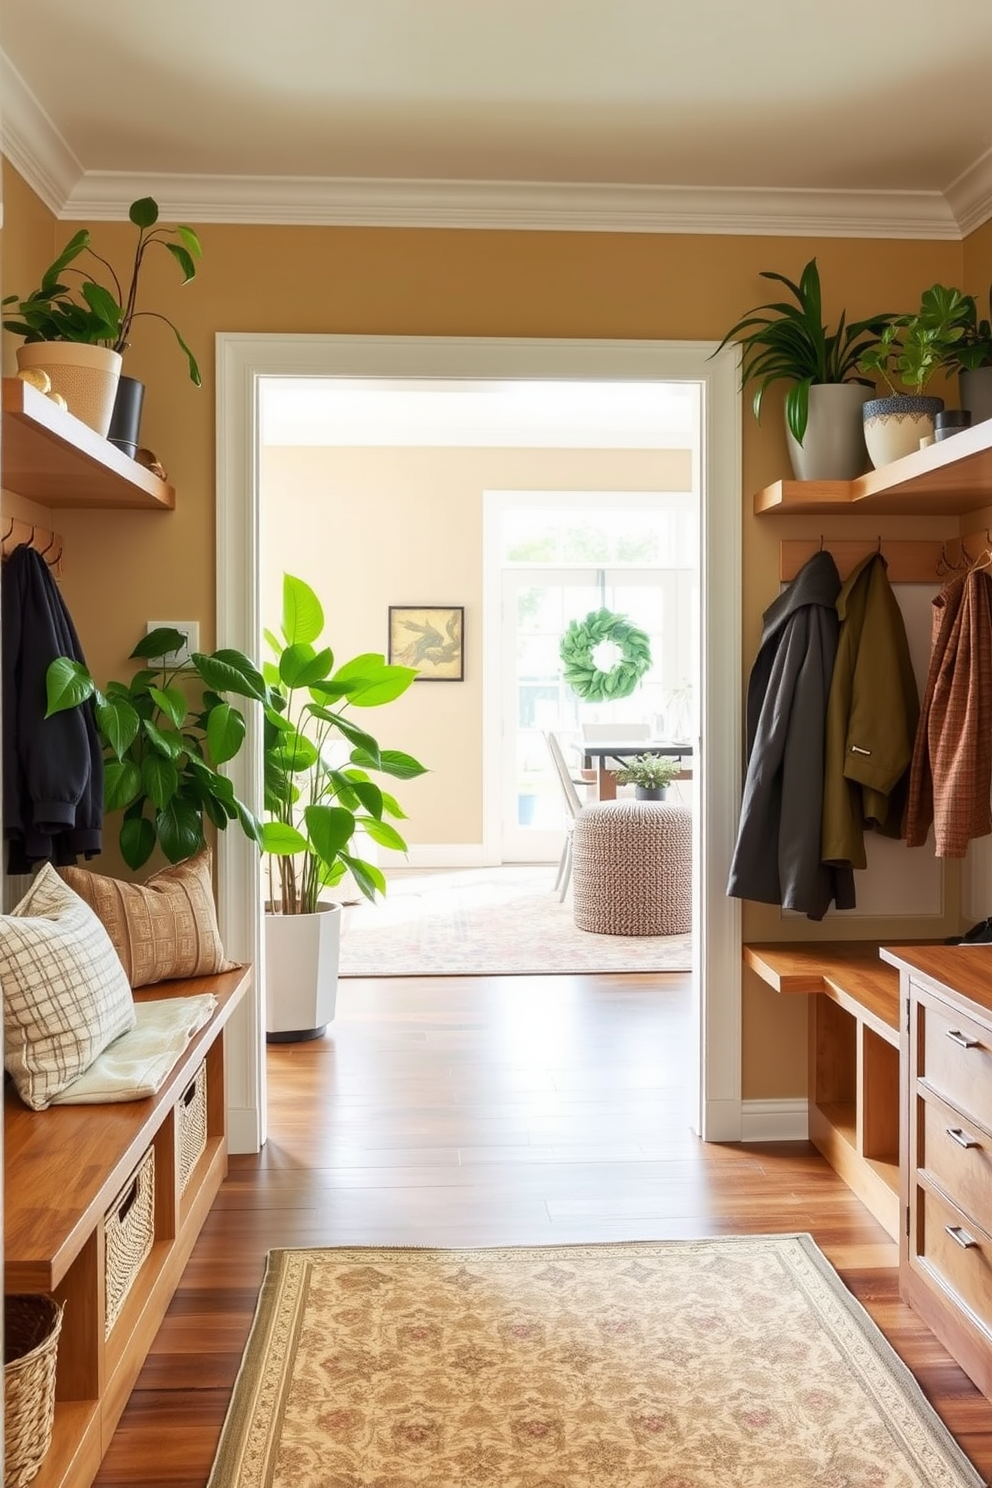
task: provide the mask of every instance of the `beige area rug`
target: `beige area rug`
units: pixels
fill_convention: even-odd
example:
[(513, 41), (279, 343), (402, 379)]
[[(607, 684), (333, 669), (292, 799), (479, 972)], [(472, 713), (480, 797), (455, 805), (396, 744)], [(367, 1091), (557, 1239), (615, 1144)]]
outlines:
[(347, 910), (341, 946), (340, 976), (486, 975), (642, 971), (685, 971), (691, 969), (691, 936), (618, 936), (591, 934), (575, 927), (570, 893), (562, 904), (553, 890), (554, 866), (521, 866), (457, 870), (390, 877), (386, 898), (373, 905), (362, 903)]
[(272, 1251), (250, 1336), (208, 1488), (805, 1488), (973, 1488), (981, 1481), (886, 1341), (807, 1235), (628, 1244), (480, 1250), (344, 1249)]

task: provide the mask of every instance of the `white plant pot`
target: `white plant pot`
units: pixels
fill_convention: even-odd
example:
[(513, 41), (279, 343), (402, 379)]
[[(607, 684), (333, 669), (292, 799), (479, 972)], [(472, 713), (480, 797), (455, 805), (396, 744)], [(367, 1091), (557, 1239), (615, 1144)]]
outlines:
[(901, 395), (870, 400), (864, 404), (865, 439), (872, 464), (878, 468), (919, 450), (921, 439), (934, 436), (934, 417), (944, 406), (942, 399), (925, 395)]
[(320, 905), (317, 913), (298, 915), (265, 914), (266, 1023), (267, 1037), (269, 1042), (292, 1042), (320, 1037), (335, 1014), (342, 912), (340, 903)]
[(863, 406), (871, 391), (858, 383), (815, 384), (809, 388), (809, 413), (807, 429), (801, 445), (797, 442), (786, 424), (786, 436), (793, 473), (797, 480), (851, 480), (864, 473), (868, 466), (868, 453), (865, 444)]
[(42, 369), (49, 375), (52, 390), (65, 398), (68, 411), (103, 437), (107, 436), (113, 412), (122, 364), (122, 355), (106, 347), (70, 342), (30, 342), (17, 347), (16, 357), (19, 370)]

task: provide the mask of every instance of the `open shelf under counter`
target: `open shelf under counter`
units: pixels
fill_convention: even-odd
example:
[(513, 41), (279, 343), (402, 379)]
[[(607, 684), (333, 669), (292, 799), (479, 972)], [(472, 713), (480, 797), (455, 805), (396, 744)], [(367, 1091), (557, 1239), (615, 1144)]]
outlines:
[(175, 503), (174, 487), (131, 459), (95, 431), (19, 378), (4, 378), (2, 384), (3, 437), (1, 470), (3, 487), (49, 508), (173, 510)]
[(834, 514), (962, 515), (992, 505), (992, 420), (988, 420), (850, 481), (778, 481), (754, 494), (755, 514)]

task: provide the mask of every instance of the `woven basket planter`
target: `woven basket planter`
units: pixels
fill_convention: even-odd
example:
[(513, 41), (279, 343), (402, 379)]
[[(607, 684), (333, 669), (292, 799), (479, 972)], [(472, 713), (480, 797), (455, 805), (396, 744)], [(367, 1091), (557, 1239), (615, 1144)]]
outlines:
[(105, 1336), (109, 1336), (138, 1274), (152, 1247), (154, 1240), (154, 1148), (150, 1147), (104, 1217), (105, 1259)]
[(46, 1295), (7, 1295), (4, 1300), (5, 1355), (4, 1374), (4, 1488), (21, 1488), (35, 1477), (50, 1446), (54, 1419), (57, 1348), (62, 1322), (62, 1306)]

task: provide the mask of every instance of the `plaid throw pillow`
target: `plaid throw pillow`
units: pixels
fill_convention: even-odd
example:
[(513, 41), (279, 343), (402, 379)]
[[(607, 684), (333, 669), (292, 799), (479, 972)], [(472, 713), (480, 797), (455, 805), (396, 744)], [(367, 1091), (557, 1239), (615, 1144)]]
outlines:
[(115, 1038), (134, 1027), (135, 1015), (130, 986), (104, 927), (87, 905), (62, 880), (48, 863), (39, 872), (26, 895), (9, 915), (0, 915), (0, 984), (3, 993), (5, 1064), (21, 1097), (34, 1111), (46, 1109), (53, 1096), (67, 1088)]
[(71, 866), (59, 870), (63, 879), (95, 912), (109, 935), (133, 989), (164, 980), (193, 978), (231, 970), (234, 964), (226, 958), (217, 921), (212, 885), (211, 854), (207, 849), (196, 856), (157, 871), (139, 885)]

